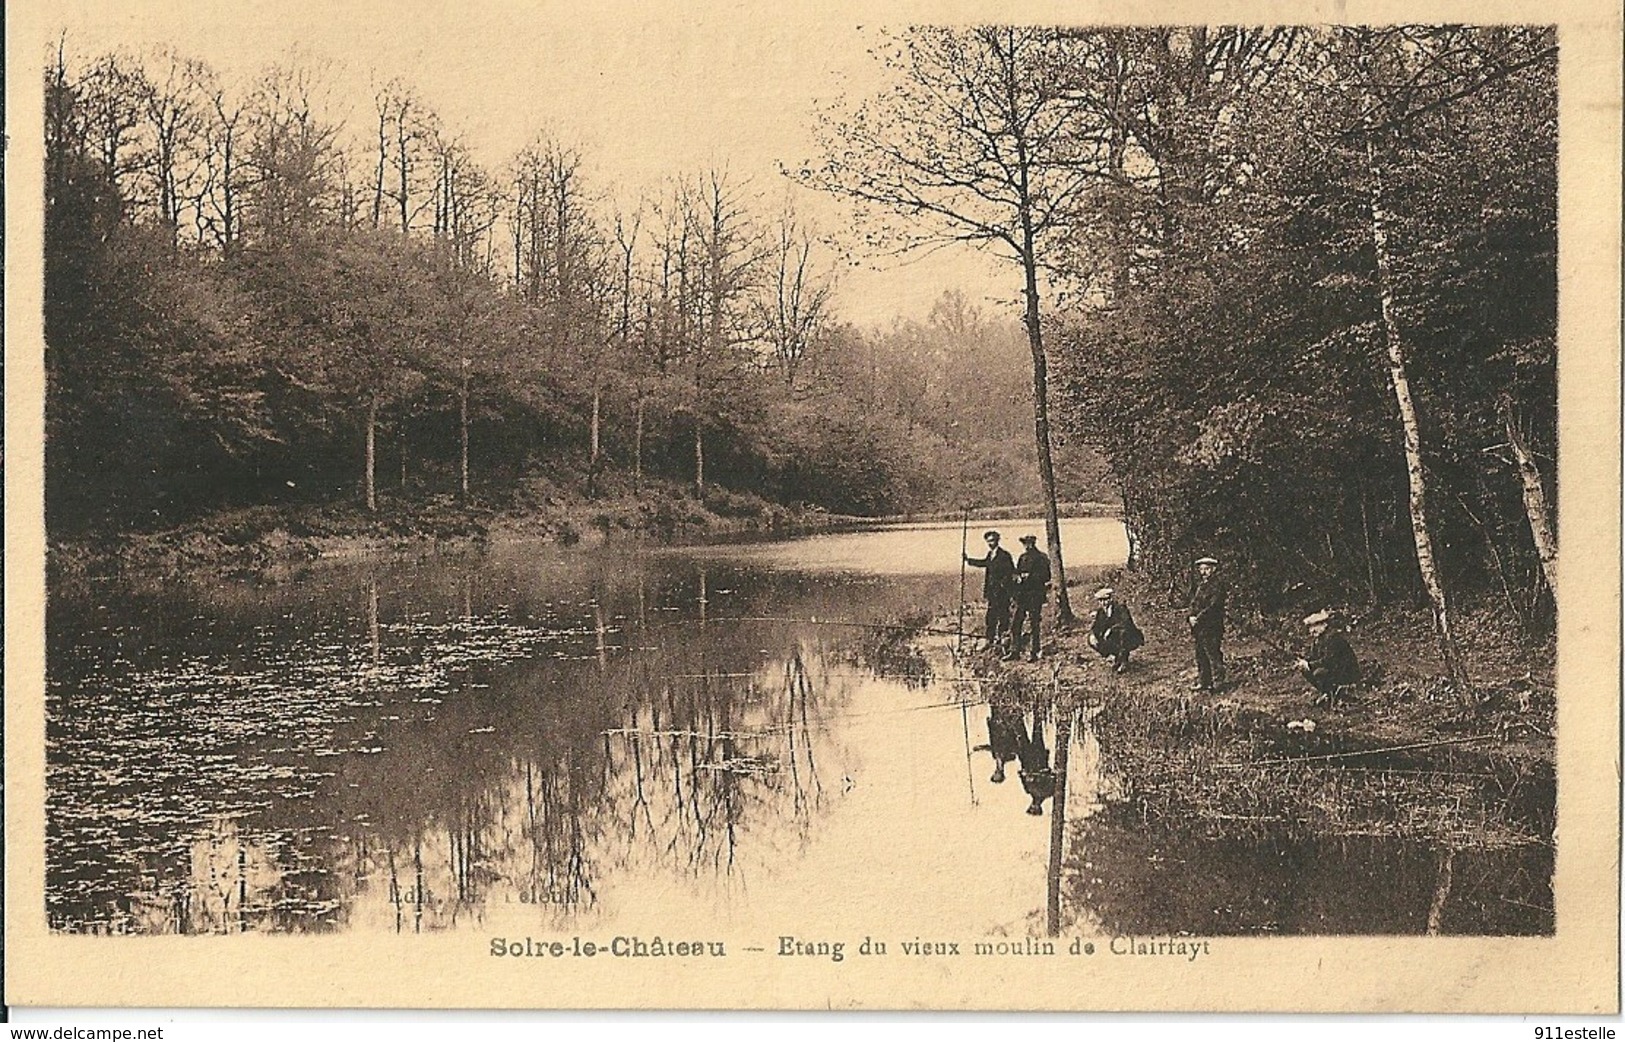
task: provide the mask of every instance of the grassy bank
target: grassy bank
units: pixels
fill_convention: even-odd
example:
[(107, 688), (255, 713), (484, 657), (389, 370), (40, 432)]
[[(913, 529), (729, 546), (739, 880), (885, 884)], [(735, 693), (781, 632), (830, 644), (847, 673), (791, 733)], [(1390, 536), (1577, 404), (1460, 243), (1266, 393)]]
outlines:
[(1553, 644), (1529, 641), (1491, 607), (1463, 610), (1461, 632), (1473, 685), (1472, 698), (1461, 698), (1444, 676), (1425, 612), (1391, 608), (1361, 616), (1349, 634), (1369, 679), (1337, 706), (1315, 704), (1315, 693), (1293, 667), (1293, 649), (1307, 642), (1292, 619), (1251, 618), (1232, 625), (1224, 646), (1233, 686), (1215, 695), (1192, 692), (1193, 654), (1181, 608), (1141, 598), (1132, 580), (1113, 577), (1148, 638), (1120, 677), (1087, 647), (1085, 626), (1054, 638), (1044, 663), (981, 663), (995, 697), (1028, 700), (1046, 691), (1079, 705), (1089, 714), (1110, 783), (1105, 812), (1109, 817), (1228, 836), (1264, 831), (1315, 836), (1382, 836), (1434, 842), (1454, 848), (1492, 848), (1551, 841), (1553, 821)]
[(505, 500), (463, 502), (452, 496), (404, 499), (381, 494), (376, 512), (355, 504), (258, 506), (217, 513), (177, 526), (141, 532), (89, 533), (50, 542), (48, 563), (53, 584), (106, 574), (180, 575), (189, 573), (256, 574), (310, 561), (351, 559), (378, 554), (425, 553), (477, 548), (502, 539), (545, 539), (569, 545), (622, 536), (675, 542), (758, 533), (790, 534), (870, 522), (811, 508), (789, 508), (754, 495), (715, 487), (700, 501), (683, 485), (650, 482), (637, 494), (627, 490), (591, 498), (571, 488), (536, 479)]

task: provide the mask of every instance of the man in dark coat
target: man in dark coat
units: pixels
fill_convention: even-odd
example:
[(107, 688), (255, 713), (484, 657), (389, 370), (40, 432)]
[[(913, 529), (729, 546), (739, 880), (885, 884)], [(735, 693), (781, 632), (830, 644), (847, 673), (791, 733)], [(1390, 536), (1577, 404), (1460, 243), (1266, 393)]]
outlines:
[(1043, 801), (1054, 796), (1057, 785), (1057, 777), (1050, 765), (1050, 753), (1045, 743), (1042, 717), (1035, 713), (1031, 740), (1025, 743), (1020, 750), (1020, 779), (1030, 801), (1025, 813), (1036, 816), (1043, 814)]
[(1344, 632), (1340, 620), (1330, 612), (1322, 611), (1306, 617), (1303, 621), (1310, 633), (1311, 643), (1304, 656), (1297, 660), (1297, 665), (1318, 693), (1317, 701), (1333, 701), (1341, 688), (1359, 682), (1360, 670), (1358, 660)]
[(1127, 605), (1115, 600), (1115, 590), (1106, 586), (1095, 593), (1096, 609), (1088, 639), (1089, 645), (1103, 657), (1114, 659), (1114, 671), (1120, 674), (1126, 672), (1130, 653), (1144, 644), (1144, 636), (1135, 624)]
[(994, 758), (995, 768), (990, 780), (994, 783), (1002, 783), (1006, 776), (1006, 765), (1019, 759), (1023, 750), (1028, 746), (1029, 740), (1022, 712), (1019, 708), (995, 701), (990, 708), (988, 723), (989, 742), (986, 747)]
[(1024, 642), (1024, 624), (1030, 619), (1031, 643), (1030, 662), (1040, 658), (1041, 626), (1041, 615), (1051, 580), (1050, 559), (1036, 547), (1037, 537), (1031, 534), (1020, 537), (1025, 548), (1015, 564), (1014, 614), (1012, 624), (1012, 643), (1007, 658), (1019, 658)]
[(1000, 546), (1000, 532), (991, 530), (984, 533), (984, 540), (989, 550), (985, 558), (974, 558), (964, 555), (965, 562), (970, 566), (984, 569), (983, 594), (986, 605), (984, 633), (989, 650), (1002, 645), (1008, 638), (1011, 609), (1011, 599), (1015, 584), (1016, 568), (1010, 553)]
[(1211, 557), (1201, 557), (1196, 562), (1198, 579), (1190, 600), (1188, 619), (1193, 638), (1198, 675), (1194, 689), (1210, 693), (1225, 682), (1225, 670), (1221, 648), (1224, 630), (1227, 588), (1223, 579), (1217, 574), (1219, 561)]

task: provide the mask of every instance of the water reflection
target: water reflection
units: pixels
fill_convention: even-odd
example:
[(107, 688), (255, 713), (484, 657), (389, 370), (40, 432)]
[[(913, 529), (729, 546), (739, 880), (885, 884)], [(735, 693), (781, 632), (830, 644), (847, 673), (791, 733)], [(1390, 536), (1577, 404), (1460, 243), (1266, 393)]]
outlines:
[(1035, 701), (1030, 711), (1011, 703), (996, 702), (989, 708), (987, 721), (988, 743), (974, 748), (989, 751), (995, 764), (990, 780), (994, 784), (1003, 783), (1007, 778), (1006, 765), (1018, 763), (1018, 778), (1030, 801), (1025, 813), (1035, 816), (1043, 815), (1044, 802), (1056, 794), (1057, 772), (1052, 766), (1050, 749), (1045, 739), (1045, 729), (1050, 710), (1047, 703)]
[[(807, 853), (907, 808), (932, 814), (933, 800), (963, 800), (963, 782), (917, 784), (936, 770), (914, 764), (927, 737), (957, 764), (961, 713), (921, 650), (885, 627), (806, 625), (793, 619), (917, 620), (952, 597), (951, 573), (910, 576), (784, 570), (774, 563), (702, 553), (579, 553), (530, 548), (478, 558), (320, 569), (280, 584), (104, 588), (96, 599), (54, 598), (49, 623), (48, 913), (54, 928), (98, 932), (209, 932), (360, 929), (415, 932), (516, 919), (533, 928), (686, 907), (698, 922), (747, 915), (804, 899), (805, 885), (849, 885)], [(1037, 903), (1031, 874), (1016, 893), (988, 905), (1004, 921)]]
[[(957, 601), (958, 528), (834, 537), (803, 553), (796, 543), (654, 551), (515, 546), (476, 557), (326, 566), (276, 582), (149, 586), (109, 583), (90, 594), (52, 597), (48, 616), (47, 913), (54, 929), (109, 933), (378, 932), (583, 930), (609, 924), (773, 936), (788, 923), (805, 932), (928, 931), (948, 923), (963, 935), (1024, 937), (1065, 929), (1131, 932), (1551, 932), (1550, 851), (1446, 851), (1391, 841), (1186, 835), (1129, 820), (1085, 718), (1051, 707), (1052, 684), (990, 708), (953, 662), (947, 636), (912, 642), (905, 634)], [(1079, 570), (1122, 560), (1122, 529), (1089, 521), (1066, 534)], [(1018, 778), (990, 786), (989, 767)]]
[(1549, 934), (1553, 929), (1550, 846), (1530, 845), (1501, 849), (1441, 850), (1426, 842), (1367, 836), (1319, 837), (1271, 832), (1221, 838), (1192, 831), (1151, 828), (1109, 812), (1087, 822), (1076, 842), (1087, 859), (1069, 886), (1068, 899), (1088, 907), (1110, 933), (1144, 935), (1179, 932), (1201, 935), (1252, 934), (1437, 934), (1512, 935)]

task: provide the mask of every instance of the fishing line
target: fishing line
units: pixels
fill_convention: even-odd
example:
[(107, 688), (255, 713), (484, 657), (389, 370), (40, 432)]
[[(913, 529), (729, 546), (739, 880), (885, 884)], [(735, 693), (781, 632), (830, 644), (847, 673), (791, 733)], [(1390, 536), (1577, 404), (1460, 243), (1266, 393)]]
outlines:
[(727, 731), (705, 732), (683, 729), (610, 728), (599, 733), (605, 736), (646, 737), (680, 737), (730, 739), (761, 737), (793, 732), (797, 730), (812, 731), (829, 730), (837, 724), (848, 720), (897, 715), (940, 709), (961, 708), (969, 704), (964, 700), (858, 713), (841, 713), (836, 721), (816, 725), (791, 723), (752, 731)]

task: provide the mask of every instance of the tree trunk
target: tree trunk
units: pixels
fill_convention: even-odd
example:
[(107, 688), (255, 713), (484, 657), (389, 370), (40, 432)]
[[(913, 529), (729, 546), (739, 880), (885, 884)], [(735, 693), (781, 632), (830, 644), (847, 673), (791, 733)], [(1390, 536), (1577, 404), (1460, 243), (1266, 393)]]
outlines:
[(697, 498), (703, 500), (705, 492), (703, 429), (696, 416), (694, 432), (695, 466), (695, 485)]
[(381, 104), (378, 123), (378, 162), (376, 168), (371, 215), (373, 229), (381, 228), (382, 212), (387, 155), (387, 116)]
[(1041, 334), (1039, 303), (1036, 275), (1036, 260), (1029, 232), (1022, 259), (1025, 279), (1026, 310), (1025, 319), (1032, 354), (1035, 436), (1045, 509), (1046, 536), (1056, 587), (1058, 625), (1068, 625), (1076, 621), (1070, 606), (1062, 554), (1054, 469), (1051, 451), (1051, 438), (1047, 408), (1047, 362)]
[(1365, 482), (1361, 480), (1359, 487), (1359, 504), (1364, 547), (1368, 595), (1367, 603), (1375, 605), (1377, 598), (1377, 587), (1375, 569), (1375, 558), (1373, 552)]
[(1557, 543), (1551, 520), (1551, 516), (1540, 472), (1521, 429), (1517, 425), (1511, 397), (1503, 394), (1498, 402), (1509, 445), (1514, 455), (1522, 488), (1523, 500), (1532, 535), (1546, 581), (1555, 599), (1557, 588)]
[(634, 444), (634, 471), (633, 478), (635, 494), (641, 494), (642, 488), (642, 463), (645, 413), (645, 403), (640, 393), (636, 405)]
[(1448, 849), (1441, 854), (1440, 866), (1434, 895), (1430, 905), (1426, 926), (1426, 936), (1437, 936), (1442, 932), (1443, 916), (1453, 885), (1453, 865), (1454, 851)]
[(403, 234), (410, 232), (409, 191), (409, 176), (410, 162), (408, 150), (409, 138), (406, 126), (407, 110), (403, 102), (397, 117), (397, 168), (399, 192), (399, 209), (401, 230)]
[(1052, 715), (1054, 722), (1054, 794), (1052, 798), (1052, 809), (1049, 853), (1046, 876), (1047, 887), (1046, 932), (1051, 937), (1059, 936), (1061, 926), (1061, 887), (1066, 828), (1066, 803), (1070, 747), (1072, 736), (1073, 716), (1070, 698), (1061, 695), (1058, 685), (1053, 690)]
[(375, 465), (376, 461), (376, 426), (378, 406), (376, 397), (368, 402), (365, 436), (365, 502), (368, 511), (376, 511)]
[(369, 582), (368, 597), (368, 622), (370, 657), (371, 663), (374, 668), (378, 668), (381, 662), (381, 647), (379, 617), (379, 599), (377, 583), (373, 580)]
[(1404, 448), (1408, 475), (1410, 519), (1421, 577), (1431, 602), (1436, 629), (1446, 666), (1463, 700), (1470, 700), (1466, 674), (1452, 630), (1446, 592), (1433, 552), (1419, 422), (1408, 381), (1406, 348), (1401, 336), (1394, 305), (1392, 265), (1388, 245), (1388, 228), (1391, 218), (1385, 209), (1384, 184), (1374, 139), (1367, 137), (1368, 170), (1371, 181), (1369, 202), (1373, 243), (1376, 257), (1378, 292), (1391, 380), (1404, 433)]
[(460, 392), (460, 494), (465, 503), (469, 497), (469, 376), (468, 372), (469, 360), (465, 358), (462, 361), (462, 376)]
[(595, 382), (592, 399), (590, 423), (590, 444), (588, 486), (588, 497), (596, 496), (601, 453), (601, 391)]

